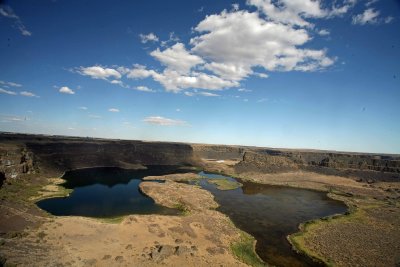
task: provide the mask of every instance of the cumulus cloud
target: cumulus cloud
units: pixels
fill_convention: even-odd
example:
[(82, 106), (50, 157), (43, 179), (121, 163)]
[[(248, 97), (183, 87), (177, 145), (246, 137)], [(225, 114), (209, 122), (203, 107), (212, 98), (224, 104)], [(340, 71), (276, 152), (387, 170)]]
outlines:
[(162, 84), (167, 91), (177, 92), (183, 90), (181, 89), (195, 88), (213, 90), (220, 90), (224, 88), (234, 87), (239, 86), (238, 82), (223, 79), (215, 75), (208, 74), (201, 72), (193, 72), (188, 75), (183, 75), (178, 72), (166, 69), (161, 73), (156, 73), (153, 75), (153, 79), (158, 82)]
[(139, 34), (139, 36), (141, 40), (142, 43), (153, 42), (158, 42), (159, 40), (159, 38), (153, 33), (148, 33), (150, 34), (145, 35), (147, 34)]
[(135, 64), (133, 68), (131, 70), (127, 69), (125, 69), (126, 73), (128, 78), (135, 79), (142, 79), (147, 78), (156, 74), (156, 72), (152, 70), (147, 70), (145, 66), (139, 64)]
[(373, 24), (379, 23), (378, 22), (378, 17), (380, 13), (380, 12), (372, 8), (367, 8), (363, 13), (353, 16), (352, 21), (353, 24), (364, 25), (368, 23)]
[[(213, 61), (215, 66), (224, 66), (218, 70), (214, 68), (215, 72), (226, 77), (230, 75), (227, 70), (231, 70), (231, 79), (242, 79), (252, 74), (252, 67), (260, 66), (269, 71), (281, 71), (304, 70), (313, 71), (333, 64), (334, 60), (328, 57), (325, 50), (314, 50), (301, 48), (297, 48), (307, 43), (311, 38), (305, 29), (295, 28), (291, 26), (262, 19), (257, 12), (240, 11), (236, 12), (227, 12), (225, 11), (220, 14), (208, 16), (195, 28), (196, 31), (203, 34), (194, 38), (190, 41), (193, 46), (193, 51)], [(222, 70), (226, 71), (224, 75)], [(233, 74), (237, 74), (236, 78)]]
[(182, 126), (187, 125), (187, 122), (180, 120), (178, 120), (167, 118), (160, 116), (149, 116), (142, 120), (145, 122), (151, 124), (165, 126)]
[(4, 5), (0, 7), (0, 15), (7, 18), (14, 20), (15, 27), (19, 30), (22, 35), (26, 36), (30, 36), (33, 34), (29, 31), (28, 31), (26, 27), (23, 23), (19, 16), (17, 16), (10, 6)]
[(19, 93), (21, 94), (20, 95), (28, 97), (38, 97), (36, 98), (40, 97), (35, 94), (31, 92), (27, 91), (23, 91)]
[(183, 89), (192, 88), (197, 88), (213, 90), (219, 90), (223, 88), (230, 87), (238, 86), (240, 84), (238, 82), (234, 81), (225, 80), (217, 76), (201, 72), (193, 71), (187, 74), (182, 73), (183, 68), (178, 71), (174, 69), (175, 65), (172, 69), (167, 67), (163, 72), (157, 72), (154, 70), (148, 70), (145, 66), (139, 65), (135, 65), (127, 74), (127, 78), (134, 79), (142, 79), (150, 77), (164, 86), (167, 91), (177, 92)]
[(108, 111), (111, 112), (120, 112), (120, 110), (116, 108), (109, 108)]
[(110, 68), (109, 68), (104, 67), (96, 65), (98, 66), (84, 67), (80, 67), (77, 69), (78, 73), (79, 73), (83, 75), (88, 76), (94, 79), (102, 79), (106, 80), (109, 78), (121, 79), (121, 75), (117, 70)]
[(282, 0), (278, 1), (266, 0), (248, 0), (248, 4), (256, 6), (258, 9), (266, 15), (268, 19), (278, 22), (282, 23), (295, 25), (302, 26), (308, 26), (311, 24), (303, 18), (319, 18), (324, 17), (328, 15), (328, 11), (321, 8), (320, 1), (308, 0)]
[(11, 95), (16, 95), (16, 92), (8, 90), (7, 90), (0, 88), (0, 93)]
[(184, 43), (178, 43), (163, 51), (160, 51), (157, 47), (157, 49), (149, 54), (155, 58), (169, 70), (178, 72), (179, 73), (186, 74), (194, 67), (204, 62), (203, 59), (198, 56), (189, 53), (185, 48)]
[(75, 94), (75, 92), (71, 89), (66, 86), (64, 86), (60, 88), (59, 91), (60, 93), (67, 94)]

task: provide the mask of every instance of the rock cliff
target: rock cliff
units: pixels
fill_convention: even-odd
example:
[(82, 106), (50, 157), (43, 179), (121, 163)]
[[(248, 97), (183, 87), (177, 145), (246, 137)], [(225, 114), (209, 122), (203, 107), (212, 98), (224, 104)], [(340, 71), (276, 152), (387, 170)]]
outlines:
[[(60, 174), (67, 170), (89, 167), (108, 166), (127, 168), (137, 168), (143, 165), (190, 165), (193, 163), (192, 156), (192, 148), (190, 145), (178, 143), (154, 142), (131, 141), (83, 138), (63, 137), (28, 135), (16, 134), (0, 134), (0, 142), (2, 149), (0, 152), (2, 156), (0, 166), (0, 172), (4, 169), (7, 173), (7, 178), (12, 169), (15, 174), (29, 172), (35, 163), (38, 171), (53, 174)], [(12, 165), (16, 168), (7, 168)]]
[(348, 177), (358, 177), (362, 180), (400, 180), (400, 155), (384, 155), (311, 150), (277, 149), (237, 146), (174, 143), (168, 142), (151, 142), (103, 139), (68, 137), (0, 133), (0, 185), (6, 179), (15, 178), (22, 174), (38, 172), (59, 175), (68, 170), (87, 167), (108, 166), (127, 168), (137, 168), (143, 165), (183, 165), (202, 166), (202, 159), (215, 160), (235, 160), (239, 162), (233, 167), (237, 173), (248, 172), (280, 173), (284, 172), (302, 170)]

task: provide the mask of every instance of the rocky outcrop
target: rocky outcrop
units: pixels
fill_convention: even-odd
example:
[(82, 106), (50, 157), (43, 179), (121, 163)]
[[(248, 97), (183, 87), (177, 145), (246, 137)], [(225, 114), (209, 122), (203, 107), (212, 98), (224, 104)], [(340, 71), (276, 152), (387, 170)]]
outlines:
[(22, 145), (0, 143), (0, 186), (7, 180), (12, 179), (17, 179), (20, 175), (34, 173), (35, 171), (34, 166), (33, 153), (30, 152)]
[(192, 144), (193, 151), (194, 157), (200, 158), (213, 159), (223, 160), (232, 159), (241, 159), (246, 148), (237, 146), (217, 145)]
[(283, 156), (273, 155), (275, 156), (250, 151), (246, 151), (244, 155), (242, 161), (235, 166), (235, 170), (238, 172), (250, 171), (259, 172), (265, 172), (270, 173), (290, 171), (298, 169), (298, 165), (291, 159)]

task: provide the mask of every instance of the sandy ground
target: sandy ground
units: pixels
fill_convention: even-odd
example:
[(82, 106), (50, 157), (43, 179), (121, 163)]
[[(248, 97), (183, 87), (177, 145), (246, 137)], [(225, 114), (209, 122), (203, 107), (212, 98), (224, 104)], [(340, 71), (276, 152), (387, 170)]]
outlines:
[(8, 259), (7, 263), (25, 266), (177, 266), (245, 266), (232, 255), (229, 248), (230, 244), (239, 238), (240, 233), (226, 216), (212, 209), (218, 206), (209, 192), (193, 186), (171, 182), (163, 184), (151, 182), (142, 182), (142, 190), (154, 198), (159, 203), (172, 207), (179, 205), (185, 209), (185, 215), (177, 216), (137, 215), (125, 217), (121, 223), (110, 223), (88, 218), (76, 217), (56, 217), (49, 219), (37, 229), (28, 231), (21, 237), (6, 240), (6, 244), (1, 247), (1, 253), (6, 255)]

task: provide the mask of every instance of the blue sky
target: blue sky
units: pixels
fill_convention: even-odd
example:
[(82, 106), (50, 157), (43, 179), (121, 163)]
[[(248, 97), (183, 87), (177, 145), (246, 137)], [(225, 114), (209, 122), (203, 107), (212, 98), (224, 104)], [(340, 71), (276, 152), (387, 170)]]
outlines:
[(4, 1), (0, 8), (0, 131), (130, 139), (265, 146), (270, 147), (305, 148), (386, 153), (400, 153), (400, 15), (400, 3), (394, 0), (352, 0), (328, 1), (295, 0), (201, 1), (21, 1)]

